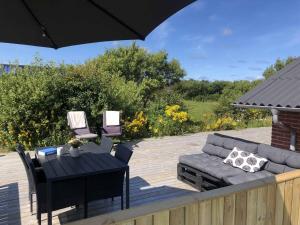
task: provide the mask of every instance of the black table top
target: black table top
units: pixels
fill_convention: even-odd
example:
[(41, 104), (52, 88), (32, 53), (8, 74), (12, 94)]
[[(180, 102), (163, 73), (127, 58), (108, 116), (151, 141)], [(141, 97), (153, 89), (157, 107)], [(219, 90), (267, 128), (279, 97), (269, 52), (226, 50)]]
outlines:
[(83, 177), (92, 175), (96, 174), (105, 173), (123, 170), (127, 169), (128, 165), (120, 161), (108, 153), (104, 153), (98, 149), (96, 144), (92, 143), (93, 144), (87, 143), (89, 144), (81, 146), (80, 156), (76, 158), (71, 157), (67, 150), (66, 152), (59, 156), (55, 154), (46, 156), (41, 156), (37, 154), (38, 150), (36, 148), (36, 154), (46, 176), (47, 180), (55, 181), (60, 180), (75, 178)]

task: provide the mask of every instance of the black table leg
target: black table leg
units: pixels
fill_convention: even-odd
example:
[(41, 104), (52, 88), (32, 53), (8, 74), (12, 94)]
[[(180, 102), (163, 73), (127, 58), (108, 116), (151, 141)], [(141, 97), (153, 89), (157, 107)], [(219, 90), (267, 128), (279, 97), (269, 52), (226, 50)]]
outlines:
[(47, 181), (47, 209), (48, 225), (52, 225), (52, 183), (49, 181)]
[(127, 167), (126, 172), (126, 208), (127, 210), (130, 206), (129, 199), (130, 199), (129, 192), (129, 167)]
[(88, 216), (88, 208), (87, 193), (87, 180), (85, 177), (84, 182), (85, 182), (84, 193), (84, 218), (87, 218)]

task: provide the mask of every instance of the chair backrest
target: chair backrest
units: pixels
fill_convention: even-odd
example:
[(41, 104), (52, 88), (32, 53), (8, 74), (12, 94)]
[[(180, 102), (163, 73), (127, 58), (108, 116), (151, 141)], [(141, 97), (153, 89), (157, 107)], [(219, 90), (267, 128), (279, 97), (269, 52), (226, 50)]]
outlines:
[(24, 159), (27, 166), (27, 174), (29, 185), (32, 188), (36, 190), (37, 178), (37, 177), (34, 165), (32, 160), (28, 152), (27, 154), (26, 154)]
[[(25, 154), (25, 150), (23, 145), (19, 144), (16, 145), (16, 150), (18, 153), (22, 161), (26, 174), (29, 186), (29, 190), (30, 192), (34, 192), (36, 188), (35, 189), (34, 179), (32, 174), (30, 170), (30, 166), (27, 159), (26, 160), (27, 156)], [(28, 153), (27, 153), (30, 160), (32, 163), (32, 161)]]
[(113, 142), (111, 138), (104, 136), (101, 137), (100, 149), (108, 153), (110, 153), (112, 149), (113, 145)]
[(19, 144), (16, 145), (16, 150), (21, 159), (23, 164), (25, 168), (28, 168), (28, 165), (26, 164), (25, 155), (25, 150), (23, 145)]
[(88, 128), (88, 125), (86, 115), (84, 111), (69, 111), (67, 114), (67, 115), (68, 124), (73, 131), (75, 129)]
[(116, 150), (115, 157), (119, 160), (127, 164), (128, 164), (131, 157), (133, 153), (134, 152), (127, 147), (121, 144), (119, 144), (118, 146), (117, 144)]
[(120, 111), (104, 111), (103, 116), (103, 127), (110, 126), (119, 126), (120, 124)]

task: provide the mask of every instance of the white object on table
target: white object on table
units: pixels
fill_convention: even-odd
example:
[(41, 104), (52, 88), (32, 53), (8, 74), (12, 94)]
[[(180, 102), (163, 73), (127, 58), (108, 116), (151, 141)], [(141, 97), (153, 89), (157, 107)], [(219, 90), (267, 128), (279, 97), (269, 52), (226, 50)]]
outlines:
[(59, 157), (62, 153), (63, 147), (57, 147), (57, 154)]

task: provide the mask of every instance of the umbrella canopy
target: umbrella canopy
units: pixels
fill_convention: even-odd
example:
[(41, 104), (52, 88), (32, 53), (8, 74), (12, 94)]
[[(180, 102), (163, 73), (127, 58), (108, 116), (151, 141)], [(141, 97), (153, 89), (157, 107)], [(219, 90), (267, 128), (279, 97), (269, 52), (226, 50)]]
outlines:
[(139, 39), (144, 40), (147, 35), (166, 19), (195, 0), (2, 0), (0, 10), (0, 42), (23, 44), (55, 48), (79, 44), (116, 40), (126, 40)]

